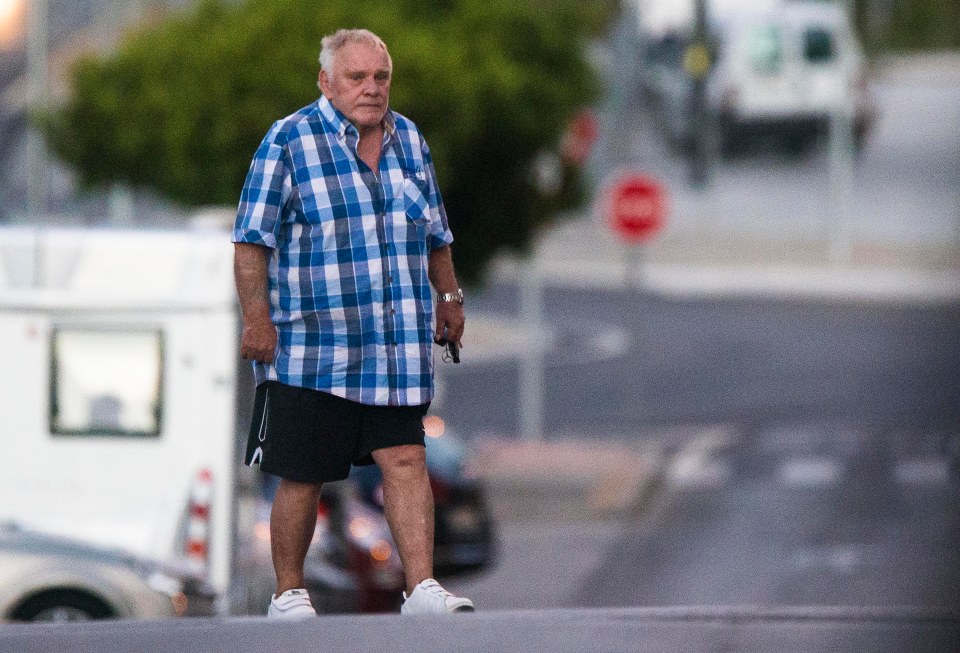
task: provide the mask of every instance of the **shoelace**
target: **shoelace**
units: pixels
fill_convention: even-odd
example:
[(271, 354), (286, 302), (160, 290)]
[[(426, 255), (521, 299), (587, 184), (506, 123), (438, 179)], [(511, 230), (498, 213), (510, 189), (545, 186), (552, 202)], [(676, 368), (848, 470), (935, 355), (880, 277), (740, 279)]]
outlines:
[(454, 596), (446, 590), (435, 581), (431, 582), (421, 586), (423, 590), (443, 599)]

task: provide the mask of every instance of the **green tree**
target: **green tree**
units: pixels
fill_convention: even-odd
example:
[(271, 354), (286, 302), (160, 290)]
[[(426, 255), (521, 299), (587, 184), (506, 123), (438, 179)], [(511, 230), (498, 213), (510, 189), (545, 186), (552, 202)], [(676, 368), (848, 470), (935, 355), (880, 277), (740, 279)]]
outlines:
[(525, 249), (538, 227), (577, 200), (578, 170), (566, 165), (561, 190), (548, 196), (539, 192), (531, 174), (532, 160), (545, 150), (556, 150), (565, 126), (578, 108), (593, 101), (599, 88), (585, 55), (587, 40), (600, 32), (616, 6), (613, 0), (399, 0), (328, 0), (320, 7), (312, 0), (250, 0), (241, 3), (205, 0), (189, 11), (168, 16), (130, 34), (111, 55), (82, 58), (72, 70), (70, 98), (47, 117), (47, 136), (53, 150), (76, 170), (83, 186), (96, 187), (117, 182), (154, 190), (186, 206), (236, 203), (253, 152), (271, 123), (315, 100), (319, 39), (339, 27), (366, 27), (381, 35), (390, 47), (395, 69), (391, 106), (415, 120), (430, 142), (456, 242), (454, 246), (458, 268), (466, 283), (479, 281), (490, 258), (501, 248)]
[(896, 0), (893, 10), (890, 41), (894, 49), (911, 51), (953, 49), (960, 48), (960, 0)]

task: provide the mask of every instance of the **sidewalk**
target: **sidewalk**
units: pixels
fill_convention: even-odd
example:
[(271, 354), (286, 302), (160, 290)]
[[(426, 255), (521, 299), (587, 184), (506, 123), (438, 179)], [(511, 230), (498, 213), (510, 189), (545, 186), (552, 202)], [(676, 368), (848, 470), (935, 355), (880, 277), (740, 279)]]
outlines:
[(483, 440), (476, 449), (476, 472), (485, 482), (491, 507), (498, 522), (551, 523), (622, 519), (632, 516), (654, 492), (660, 480), (664, 457), (657, 447), (625, 442), (586, 442), (569, 439), (556, 441), (528, 442), (509, 439)]
[[(831, 257), (831, 245), (825, 237), (804, 237), (793, 235), (778, 237), (712, 233), (704, 230), (669, 230), (647, 246), (628, 247), (588, 217), (553, 224), (542, 236), (535, 253), (536, 270), (545, 284), (577, 287), (628, 288), (671, 295), (712, 296), (759, 296), (832, 299), (847, 301), (950, 301), (960, 299), (960, 250), (955, 244), (853, 242)], [(499, 259), (493, 267), (494, 279), (516, 280), (530, 272), (518, 259)]]

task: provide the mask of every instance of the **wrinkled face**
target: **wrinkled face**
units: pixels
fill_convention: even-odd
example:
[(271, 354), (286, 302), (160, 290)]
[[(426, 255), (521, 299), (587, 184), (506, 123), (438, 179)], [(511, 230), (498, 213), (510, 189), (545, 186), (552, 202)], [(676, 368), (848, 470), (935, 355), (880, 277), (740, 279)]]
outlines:
[(333, 57), (332, 75), (321, 69), (319, 76), (320, 89), (330, 102), (361, 132), (378, 126), (386, 113), (388, 107), (391, 76), (390, 63), (387, 53), (380, 47), (362, 42), (353, 42), (342, 46)]

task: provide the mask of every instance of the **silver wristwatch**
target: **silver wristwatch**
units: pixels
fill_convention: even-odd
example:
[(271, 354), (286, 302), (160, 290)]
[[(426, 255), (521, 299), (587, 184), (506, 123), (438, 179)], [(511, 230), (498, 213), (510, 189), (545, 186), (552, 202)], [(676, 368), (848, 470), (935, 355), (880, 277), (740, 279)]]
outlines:
[(462, 305), (464, 301), (464, 295), (463, 290), (458, 288), (456, 292), (452, 293), (443, 293), (437, 295), (437, 303), (446, 302), (456, 302)]

